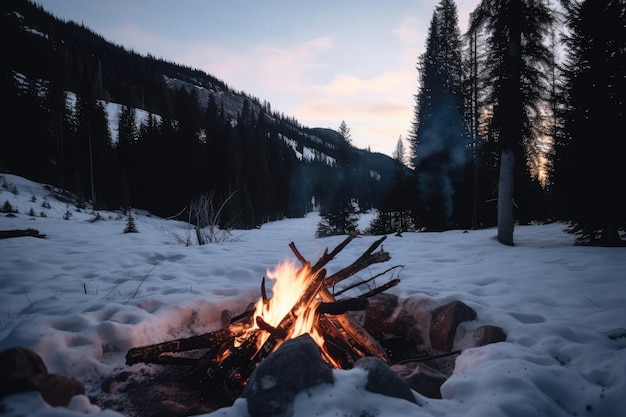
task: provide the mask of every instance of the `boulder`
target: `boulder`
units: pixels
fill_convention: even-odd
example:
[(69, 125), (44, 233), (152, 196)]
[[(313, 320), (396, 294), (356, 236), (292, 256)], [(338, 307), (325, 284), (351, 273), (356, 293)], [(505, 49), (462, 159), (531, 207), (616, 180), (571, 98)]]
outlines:
[(241, 396), (247, 400), (250, 417), (288, 417), (293, 415), (293, 402), (298, 393), (307, 389), (324, 383), (333, 384), (334, 380), (331, 366), (322, 360), (320, 349), (308, 333), (296, 338), (286, 341), (272, 354), (265, 359), (255, 368), (250, 377)]
[(83, 383), (65, 376), (57, 374), (47, 374), (45, 375), (38, 375), (31, 379), (35, 390), (39, 391), (45, 401), (52, 406), (67, 406), (74, 395), (84, 395), (85, 391)]
[(368, 305), (365, 314), (364, 326), (371, 335), (378, 339), (382, 339), (386, 334), (401, 335), (402, 331), (398, 328), (402, 325), (391, 318), (399, 303), (397, 296), (383, 293), (369, 299)]
[(441, 372), (423, 363), (412, 363), (407, 363), (392, 365), (391, 369), (409, 385), (412, 389), (429, 398), (442, 399), (440, 388), (448, 377)]
[(474, 338), (476, 347), (483, 346), (488, 344), (501, 342), (506, 340), (507, 336), (506, 332), (501, 328), (497, 326), (491, 325), (484, 325), (474, 330)]
[(400, 377), (385, 363), (381, 359), (374, 357), (364, 357), (355, 362), (355, 368), (361, 368), (368, 371), (368, 377), (365, 389), (371, 392), (381, 394), (391, 397), (403, 399), (417, 404), (415, 397), (406, 381)]
[(49, 374), (46, 366), (42, 358), (32, 350), (21, 347), (17, 347), (0, 352), (0, 368), (2, 372), (0, 376), (0, 398), (10, 395), (28, 391), (38, 391), (46, 402), (52, 406), (67, 406), (74, 395), (85, 395), (84, 385), (80, 382), (65, 376), (54, 374)]
[(0, 374), (0, 398), (16, 393), (34, 390), (34, 386), (31, 380), (34, 377), (47, 374), (47, 368), (41, 357), (36, 353), (29, 349), (21, 347), (16, 347), (0, 352), (0, 368), (2, 371)]
[(448, 303), (435, 309), (431, 312), (430, 337), (431, 347), (436, 350), (447, 352), (451, 352), (457, 327), (461, 322), (474, 320), (477, 315), (473, 309), (460, 301), (456, 300)]

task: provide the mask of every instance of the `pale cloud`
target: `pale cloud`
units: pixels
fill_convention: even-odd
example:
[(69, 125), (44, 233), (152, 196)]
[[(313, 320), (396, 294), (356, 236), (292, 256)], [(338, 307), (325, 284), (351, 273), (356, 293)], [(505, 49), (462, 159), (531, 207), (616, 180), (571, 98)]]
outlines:
[(412, 81), (414, 85), (417, 79), (416, 67), (419, 57), (424, 51), (428, 29), (428, 25), (423, 18), (415, 16), (405, 16), (402, 20), (399, 26), (394, 29), (393, 32), (403, 45), (401, 62), (404, 67), (411, 70), (413, 78)]
[(401, 24), (392, 31), (400, 41), (404, 44), (412, 47), (424, 40), (423, 39), (424, 35), (424, 31), (422, 28), (423, 25), (421, 19), (415, 16), (405, 16), (402, 20)]
[(367, 94), (387, 95), (400, 88), (406, 87), (412, 77), (408, 71), (387, 71), (375, 77), (368, 79), (362, 79), (349, 74), (342, 74), (337, 76), (329, 83), (325, 85), (312, 85), (307, 88), (310, 93), (328, 96), (345, 96)]
[[(308, 82), (311, 74), (331, 64), (319, 58), (321, 54), (334, 48), (333, 38), (329, 36), (324, 36), (300, 43), (288, 48), (278, 46), (268, 43), (261, 44), (245, 50), (237, 51), (206, 42), (193, 44), (184, 46), (177, 56), (178, 61), (190, 63), (194, 67), (199, 68), (221, 79), (234, 88), (256, 95), (267, 92), (278, 92), (293, 91), (298, 86)], [(263, 99), (267, 99), (271, 101), (271, 97), (259, 97)]]
[(415, 77), (411, 70), (406, 71), (387, 71), (371, 79), (361, 79), (352, 75), (344, 74), (336, 77), (326, 85), (311, 85), (301, 89), (302, 102), (293, 109), (293, 113), (302, 123), (325, 127), (336, 128), (343, 119), (351, 129), (353, 143), (360, 148), (370, 148), (374, 151), (390, 154), (393, 150), (400, 135), (406, 136), (411, 124), (415, 89)]
[(252, 64), (257, 66), (258, 72), (255, 76), (267, 87), (280, 91), (293, 90), (303, 83), (306, 83), (311, 75), (320, 70), (331, 65), (328, 61), (320, 60), (320, 54), (334, 48), (333, 38), (328, 36), (318, 38), (301, 43), (290, 49), (273, 46), (260, 46), (251, 51)]
[(409, 71), (388, 71), (370, 79), (361, 79), (352, 75), (344, 74), (338, 76), (326, 85), (312, 85), (303, 88), (300, 93), (304, 100), (293, 110), (302, 119), (329, 120), (346, 119), (357, 120), (368, 120), (395, 117), (399, 114), (404, 114), (412, 96), (414, 88), (414, 75)]

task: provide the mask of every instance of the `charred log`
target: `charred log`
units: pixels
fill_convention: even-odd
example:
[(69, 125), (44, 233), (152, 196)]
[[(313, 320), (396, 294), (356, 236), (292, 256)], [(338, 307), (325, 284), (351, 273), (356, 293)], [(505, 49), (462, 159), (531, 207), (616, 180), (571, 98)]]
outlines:
[(250, 324), (242, 323), (234, 323), (229, 326), (211, 333), (179, 339), (157, 344), (134, 348), (130, 349), (127, 353), (126, 358), (127, 365), (130, 365), (141, 362), (148, 363), (162, 363), (163, 359), (159, 359), (164, 353), (188, 351), (198, 349), (204, 349), (234, 338), (250, 327)]

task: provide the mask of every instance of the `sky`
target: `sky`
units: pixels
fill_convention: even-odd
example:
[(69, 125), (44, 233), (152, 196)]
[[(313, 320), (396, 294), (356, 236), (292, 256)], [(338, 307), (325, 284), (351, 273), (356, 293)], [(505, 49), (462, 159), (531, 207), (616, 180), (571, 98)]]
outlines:
[[(35, 391), (16, 394), (0, 399), (1, 414), (8, 417), (137, 417), (155, 414), (137, 405), (138, 395), (184, 409), (184, 400), (170, 391), (145, 388), (148, 380), (165, 370), (162, 365), (124, 364), (128, 349), (219, 330), (224, 310), (237, 314), (261, 297), (260, 281), (285, 260), (297, 262), (288, 244), (293, 241), (304, 258), (314, 261), (344, 240), (345, 236), (314, 238), (319, 214), (267, 223), (254, 230), (234, 230), (224, 242), (198, 246), (180, 245), (180, 238), (196, 236), (186, 223), (162, 219), (134, 209), (133, 214), (138, 233), (122, 233), (128, 220), (119, 213), (102, 211), (98, 222), (89, 207), (78, 211), (74, 205), (59, 201), (49, 188), (14, 175), (0, 173), (0, 203), (7, 201), (20, 211), (12, 217), (0, 215), (0, 230), (33, 228), (46, 235), (45, 239), (30, 237), (0, 239), (0, 351), (21, 345), (41, 355), (50, 373), (63, 374), (84, 383), (87, 395), (75, 396), (66, 407), (49, 407)], [(367, 374), (363, 369), (333, 370), (333, 382), (311, 387), (293, 400), (295, 417), (365, 416), (408, 417), (463, 416), (467, 417), (590, 416), (623, 417), (626, 388), (626, 300), (624, 248), (574, 246), (575, 236), (564, 232), (565, 223), (516, 226), (514, 247), (498, 244), (495, 229), (388, 235), (382, 246), (392, 260), (371, 267), (354, 276), (355, 280), (369, 278), (393, 266), (404, 265), (395, 276), (401, 283), (385, 292), (398, 298), (400, 309), (416, 318), (415, 330), (428, 339), (429, 311), (456, 299), (476, 310), (477, 319), (459, 324), (452, 347), (463, 351), (456, 358), (452, 375), (441, 387), (442, 399), (431, 399), (412, 391), (417, 403), (373, 393), (365, 389)], [(327, 265), (329, 276), (355, 261), (378, 237), (364, 235), (355, 239)], [(477, 347), (472, 343), (475, 329), (484, 325), (500, 326), (507, 334), (506, 341)], [(208, 412), (204, 417), (249, 417), (247, 400), (240, 397), (232, 404)], [(103, 381), (130, 371), (105, 393)], [(364, 231), (374, 214), (366, 213), (358, 221)], [(267, 297), (274, 297), (275, 281), (267, 279)], [(392, 277), (385, 273), (374, 282), (380, 286)], [(359, 287), (344, 294), (355, 297), (366, 290)]]
[[(438, 0), (396, 0), (388, 1), (366, 0), (299, 2), (280, 0), (260, 2), (255, 0), (225, 1), (183, 0), (175, 2), (163, 0), (108, 0), (34, 0), (47, 11), (60, 18), (83, 24), (109, 41), (144, 55), (148, 54), (204, 71), (227, 83), (230, 87), (269, 102), (274, 110), (296, 118), (304, 126), (337, 129), (343, 120), (350, 129), (353, 143), (357, 147), (391, 155), (400, 137), (406, 138), (410, 129), (414, 107), (414, 96), (418, 90), (416, 63), (419, 55), (423, 53), (427, 30)], [(456, 0), (460, 29), (464, 34), (470, 12), (475, 9), (480, 0)]]

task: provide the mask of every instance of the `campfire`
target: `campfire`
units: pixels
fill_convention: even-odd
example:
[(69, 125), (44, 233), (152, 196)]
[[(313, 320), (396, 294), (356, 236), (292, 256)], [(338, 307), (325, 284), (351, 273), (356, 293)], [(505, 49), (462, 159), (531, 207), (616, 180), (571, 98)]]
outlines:
[[(375, 356), (389, 364), (390, 360), (381, 345), (346, 312), (364, 310), (368, 307), (368, 299), (398, 284), (400, 279), (395, 278), (354, 298), (336, 298), (350, 290), (366, 284), (371, 288), (375, 278), (388, 274), (401, 266), (392, 267), (381, 273), (337, 291), (337, 285), (343, 281), (374, 264), (389, 261), (390, 255), (381, 248), (385, 237), (375, 241), (354, 263), (328, 276), (325, 266), (341, 252), (358, 234), (350, 235), (330, 253), (327, 249), (318, 261), (312, 264), (301, 255), (293, 242), (289, 245), (299, 263), (287, 261), (268, 272), (268, 278), (274, 281), (271, 298), (267, 295), (265, 278), (261, 279), (261, 298), (241, 314), (232, 318), (226, 326), (211, 333), (130, 349), (126, 356), (127, 365), (131, 365), (139, 362), (169, 365), (183, 365), (189, 367), (188, 375), (201, 374), (206, 375), (219, 385), (234, 399), (241, 393), (255, 367), (286, 341), (307, 333), (313, 338), (320, 348), (324, 360), (335, 368), (350, 369), (360, 357)], [(203, 351), (198, 355), (183, 356), (180, 352)]]

